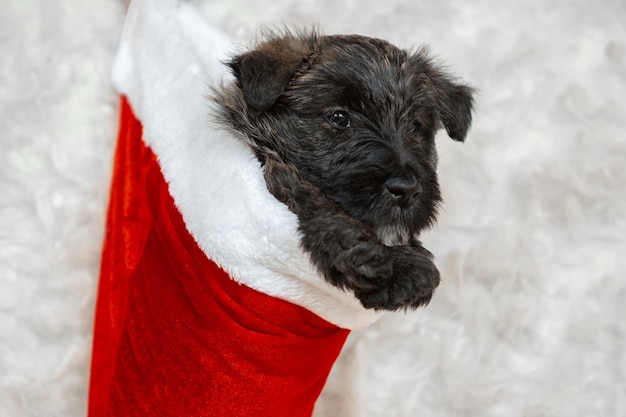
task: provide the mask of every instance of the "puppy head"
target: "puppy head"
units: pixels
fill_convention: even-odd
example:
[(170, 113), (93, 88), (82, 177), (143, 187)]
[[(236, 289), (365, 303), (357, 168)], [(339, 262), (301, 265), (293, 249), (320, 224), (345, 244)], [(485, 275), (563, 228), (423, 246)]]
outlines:
[(402, 244), (434, 222), (437, 208), (441, 199), (436, 172), (437, 158), (434, 140), (436, 131), (443, 126), (452, 139), (463, 141), (471, 124), (472, 89), (456, 83), (434, 64), (424, 49), (412, 53), (399, 49), (385, 41), (361, 36), (321, 36), (315, 33), (272, 35), (255, 49), (235, 57), (229, 64), (236, 78), (236, 83), (220, 92), (218, 100), (223, 107), (226, 121), (245, 136), (255, 149), (270, 149), (297, 167), (304, 178), (318, 187), (347, 213), (371, 226), (386, 244)]

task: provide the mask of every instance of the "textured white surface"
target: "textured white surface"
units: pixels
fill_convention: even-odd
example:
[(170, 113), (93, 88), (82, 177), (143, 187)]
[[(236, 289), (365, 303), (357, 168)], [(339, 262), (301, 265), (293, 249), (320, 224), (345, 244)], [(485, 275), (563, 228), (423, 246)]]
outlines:
[[(626, 416), (626, 151), (626, 5), (621, 1), (398, 1), (275, 1), (197, 2), (202, 14), (243, 45), (261, 24), (319, 24), (326, 33), (351, 32), (383, 37), (405, 48), (426, 43), (457, 73), (479, 89), (475, 124), (465, 145), (440, 137), (441, 180), (446, 204), (438, 226), (424, 238), (442, 268), (443, 282), (430, 306), (411, 314), (390, 314), (372, 327), (352, 334), (320, 401), (316, 416), (534, 416)], [(111, 0), (7, 1), (0, 17), (0, 416), (84, 416), (93, 306), (118, 104), (108, 76), (122, 26), (123, 5)]]

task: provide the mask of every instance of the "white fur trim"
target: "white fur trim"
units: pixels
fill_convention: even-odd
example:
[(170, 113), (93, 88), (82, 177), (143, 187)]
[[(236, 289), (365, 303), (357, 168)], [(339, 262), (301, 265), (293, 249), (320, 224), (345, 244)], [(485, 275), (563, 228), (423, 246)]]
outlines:
[(223, 35), (203, 21), (188, 5), (171, 0), (136, 0), (130, 6), (113, 74), (114, 83), (120, 92), (128, 97), (134, 112), (144, 125), (144, 139), (156, 154), (173, 197), (189, 230), (205, 253), (230, 274), (232, 278), (262, 292), (300, 305), (342, 328), (359, 328), (374, 322), (381, 314), (363, 308), (353, 294), (339, 290), (325, 282), (310, 263), (307, 255), (299, 247), (296, 216), (267, 192), (259, 163), (248, 148), (229, 133), (216, 127), (212, 117), (214, 110), (208, 99), (210, 88), (229, 76), (221, 62), (226, 56), (227, 42)]

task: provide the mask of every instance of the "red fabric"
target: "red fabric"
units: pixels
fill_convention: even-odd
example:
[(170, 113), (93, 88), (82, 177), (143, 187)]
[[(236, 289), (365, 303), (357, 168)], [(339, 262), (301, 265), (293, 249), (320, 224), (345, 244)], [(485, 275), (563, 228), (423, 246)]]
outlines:
[(205, 256), (189, 233), (169, 193), (155, 156), (143, 143), (141, 126), (134, 116), (127, 102), (123, 98), (97, 301), (88, 413), (89, 417), (177, 416), (246, 417), (256, 416), (289, 417), (311, 416), (314, 405), (349, 332), (334, 326), (304, 308), (269, 296), (237, 283)]

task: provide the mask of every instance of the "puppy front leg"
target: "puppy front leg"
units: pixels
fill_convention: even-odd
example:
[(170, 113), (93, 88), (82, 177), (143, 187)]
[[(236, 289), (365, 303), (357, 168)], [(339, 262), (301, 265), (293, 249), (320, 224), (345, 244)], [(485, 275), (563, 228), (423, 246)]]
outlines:
[(375, 297), (371, 294), (379, 293), (393, 275), (393, 261), (389, 254), (388, 248), (383, 245), (372, 231), (360, 222), (349, 216), (323, 194), (321, 190), (302, 178), (299, 172), (293, 165), (278, 159), (272, 155), (266, 155), (265, 160), (265, 178), (268, 189), (277, 199), (285, 204), (297, 215), (299, 222), (299, 230), (302, 235), (301, 242), (303, 249), (309, 253), (312, 261), (328, 282), (340, 288), (350, 289), (356, 294), (370, 294), (370, 299)]

